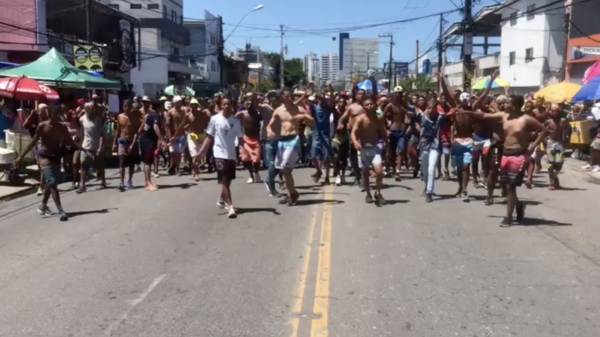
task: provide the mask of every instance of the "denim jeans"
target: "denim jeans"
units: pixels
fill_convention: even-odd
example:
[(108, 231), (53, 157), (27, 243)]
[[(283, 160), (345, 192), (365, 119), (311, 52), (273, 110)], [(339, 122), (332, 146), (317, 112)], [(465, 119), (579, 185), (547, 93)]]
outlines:
[(276, 193), (275, 183), (275, 179), (277, 174), (277, 171), (275, 167), (275, 161), (278, 141), (267, 141), (265, 144), (265, 148), (267, 168), (267, 185), (271, 193)]
[(268, 162), (267, 149), (267, 145), (268, 141), (266, 140), (261, 140), (261, 147), (262, 159), (261, 157), (262, 163), (262, 168), (264, 169), (268, 169)]
[(435, 178), (435, 172), (438, 159), (440, 155), (440, 151), (435, 148), (431, 148), (427, 149), (421, 149), (420, 157), (422, 173), (422, 176), (425, 183), (425, 192), (429, 194), (429, 193), (433, 193)]

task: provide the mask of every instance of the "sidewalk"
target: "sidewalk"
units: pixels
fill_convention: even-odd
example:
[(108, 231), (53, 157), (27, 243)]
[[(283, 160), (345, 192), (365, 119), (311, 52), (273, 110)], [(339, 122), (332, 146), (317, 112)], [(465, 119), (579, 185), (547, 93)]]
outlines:
[(575, 172), (583, 176), (586, 176), (598, 182), (600, 182), (600, 173), (594, 173), (590, 171), (584, 170), (581, 167), (587, 162), (571, 158), (565, 158), (564, 164), (563, 166), (564, 170), (562, 171), (570, 171)]

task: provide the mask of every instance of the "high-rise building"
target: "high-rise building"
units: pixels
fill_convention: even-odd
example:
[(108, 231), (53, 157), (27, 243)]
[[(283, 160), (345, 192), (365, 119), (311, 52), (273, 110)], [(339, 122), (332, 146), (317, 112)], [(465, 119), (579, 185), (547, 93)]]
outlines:
[(344, 58), (343, 47), (346, 40), (350, 39), (350, 34), (345, 32), (343, 32), (339, 34), (339, 49), (338, 53), (339, 57), (339, 71), (343, 70)]
[(261, 51), (260, 47), (256, 46), (252, 46), (251, 43), (247, 42), (245, 47), (247, 48), (238, 48), (236, 51), (236, 56), (243, 59), (248, 63), (261, 63), (261, 59), (260, 57)]
[(340, 59), (344, 61), (340, 65), (345, 74), (349, 74), (358, 72), (365, 73), (370, 68), (378, 68), (379, 66), (378, 62), (379, 54), (379, 38), (349, 38), (344, 40), (343, 39), (342, 52)]
[(303, 70), (307, 76), (305, 81), (317, 81), (320, 77), (320, 61), (316, 53), (311, 52), (303, 57)]
[(339, 58), (337, 53), (330, 52), (321, 56), (321, 62), (320, 66), (321, 74), (321, 79), (327, 81), (337, 81), (339, 74)]

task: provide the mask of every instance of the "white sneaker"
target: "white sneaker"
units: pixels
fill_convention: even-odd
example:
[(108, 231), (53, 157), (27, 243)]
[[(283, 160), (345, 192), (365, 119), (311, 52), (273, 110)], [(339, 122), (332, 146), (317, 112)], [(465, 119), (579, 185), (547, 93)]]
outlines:
[(597, 173), (599, 173), (600, 171), (600, 166), (596, 165), (595, 165), (592, 170), (592, 172)]
[(236, 212), (234, 208), (235, 207), (229, 207), (228, 214), (228, 218), (236, 218), (237, 216)]
[(251, 184), (254, 183), (254, 179), (250, 177), (247, 181), (247, 184)]
[(586, 170), (591, 170), (592, 168), (592, 166), (588, 163), (585, 164), (585, 165), (581, 167), (581, 169)]
[(335, 185), (337, 186), (341, 186), (342, 184), (342, 180), (340, 176), (338, 175), (335, 180)]
[(39, 187), (37, 191), (37, 196), (41, 196), (43, 193), (43, 191), (41, 187)]
[(225, 202), (222, 200), (218, 200), (216, 203), (219, 208), (224, 209), (228, 209), (229, 207), (226, 202)]
[(154, 172), (152, 174), (152, 178), (156, 178), (154, 179), (160, 178), (160, 174), (158, 174)]

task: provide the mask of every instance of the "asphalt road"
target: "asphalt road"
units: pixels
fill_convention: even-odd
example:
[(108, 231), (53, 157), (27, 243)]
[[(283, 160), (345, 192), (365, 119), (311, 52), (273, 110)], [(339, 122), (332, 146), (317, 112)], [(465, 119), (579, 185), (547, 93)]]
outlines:
[[(388, 178), (384, 194), (389, 204), (380, 208), (363, 203), (363, 195), (354, 187), (320, 187), (311, 182), (308, 169), (297, 171), (297, 184), (301, 186), (301, 202), (295, 207), (282, 206), (267, 195), (263, 185), (246, 185), (243, 171), (233, 186), (234, 200), (241, 213), (237, 219), (229, 219), (215, 204), (218, 188), (211, 174), (197, 184), (184, 177), (162, 177), (157, 181), (162, 189), (154, 193), (138, 189), (121, 193), (114, 189), (97, 191), (92, 188), (85, 194), (65, 193), (63, 202), (72, 219), (63, 224), (56, 218), (40, 218), (35, 211), (39, 197), (30, 196), (0, 205), (0, 337), (77, 337), (90, 336), (149, 337), (194, 336), (494, 336), (599, 336), (600, 278), (600, 233), (595, 214), (600, 187), (577, 173), (562, 174), (561, 183), (568, 189), (551, 192), (542, 187), (522, 191), (522, 197), (528, 200), (528, 225), (501, 229), (498, 225), (504, 212), (502, 205), (483, 206), (484, 190), (470, 190), (474, 198), (470, 203), (448, 197), (427, 205), (421, 196), (422, 184), (416, 179), (397, 183)], [(455, 182), (439, 182), (435, 188), (441, 196), (455, 191)], [(540, 175), (539, 182), (544, 185), (547, 179)]]

